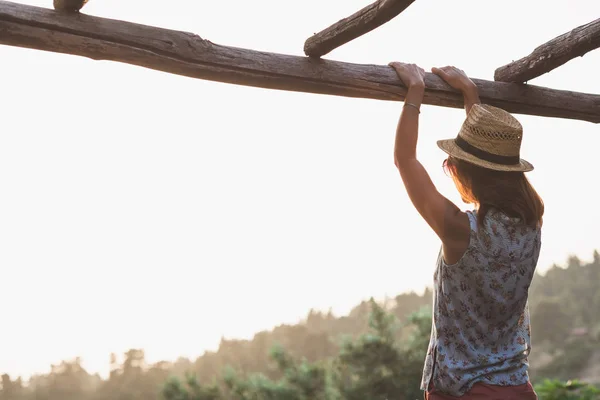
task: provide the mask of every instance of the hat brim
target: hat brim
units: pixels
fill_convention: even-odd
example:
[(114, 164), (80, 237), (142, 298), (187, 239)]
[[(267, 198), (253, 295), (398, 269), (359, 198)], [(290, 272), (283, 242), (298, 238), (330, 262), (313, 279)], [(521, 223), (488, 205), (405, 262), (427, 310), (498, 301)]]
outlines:
[(520, 159), (519, 164), (509, 165), (499, 164), (480, 159), (466, 152), (457, 146), (454, 139), (438, 140), (437, 144), (440, 149), (449, 155), (484, 168), (500, 171), (525, 172), (531, 171), (534, 169), (533, 165), (524, 159)]

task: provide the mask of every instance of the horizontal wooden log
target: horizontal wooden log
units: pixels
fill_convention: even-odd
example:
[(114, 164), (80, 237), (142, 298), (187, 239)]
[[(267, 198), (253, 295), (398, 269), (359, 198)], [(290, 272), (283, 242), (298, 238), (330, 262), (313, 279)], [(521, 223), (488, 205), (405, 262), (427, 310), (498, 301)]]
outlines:
[(494, 76), (495, 81), (523, 83), (528, 81), (544, 74), (566, 63), (574, 58), (582, 56), (590, 51), (600, 47), (600, 18), (589, 23), (576, 28), (569, 32), (557, 37), (538, 47), (529, 55), (497, 69)]
[(334, 49), (356, 38), (365, 34), (386, 23), (398, 15), (414, 2), (414, 0), (378, 0), (367, 6), (350, 16), (341, 20), (320, 32), (315, 34), (306, 40), (304, 47), (304, 51), (307, 56), (314, 57), (320, 57), (330, 52)]
[[(111, 60), (190, 77), (228, 83), (273, 89), (352, 97), (399, 101), (404, 99), (406, 90), (390, 66), (365, 65), (271, 53), (217, 45), (194, 34), (80, 14), (68, 15), (51, 10), (0, 0), (0, 44), (82, 56), (97, 60)], [(600, 122), (600, 96), (531, 86), (474, 79), (483, 102), (503, 108), (508, 112)], [(434, 105), (459, 108), (464, 106), (462, 96), (434, 74), (428, 73), (425, 78), (426, 88), (424, 103)]]

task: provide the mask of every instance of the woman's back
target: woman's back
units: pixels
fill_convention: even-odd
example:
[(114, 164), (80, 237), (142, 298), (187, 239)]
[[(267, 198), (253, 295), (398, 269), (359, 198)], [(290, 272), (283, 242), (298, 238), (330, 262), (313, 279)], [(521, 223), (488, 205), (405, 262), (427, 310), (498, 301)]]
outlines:
[(495, 385), (520, 385), (528, 382), (527, 359), (530, 349), (530, 336), (529, 313), (527, 305), (528, 290), (535, 272), (541, 244), (541, 230), (524, 225), (518, 218), (512, 218), (501, 212), (491, 208), (479, 226), (476, 213), (468, 212), (471, 229), (469, 246), (460, 260), (454, 265), (445, 264), (441, 251), (434, 277), (434, 313), (432, 335), (423, 376), (423, 390), (427, 389), (430, 379), (436, 389), (455, 396), (463, 395), (477, 382)]

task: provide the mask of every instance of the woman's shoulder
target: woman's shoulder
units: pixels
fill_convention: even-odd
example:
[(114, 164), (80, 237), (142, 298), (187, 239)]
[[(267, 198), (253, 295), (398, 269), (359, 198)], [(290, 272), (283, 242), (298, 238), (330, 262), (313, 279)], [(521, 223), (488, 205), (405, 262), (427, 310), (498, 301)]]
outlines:
[(530, 254), (529, 250), (537, 248), (541, 239), (541, 226), (533, 226), (525, 224), (520, 218), (513, 217), (497, 209), (489, 209), (476, 230), (477, 246), (485, 253), (510, 257), (517, 253)]
[[(489, 228), (496, 226), (503, 226), (513, 230), (517, 229), (522, 232), (540, 231), (542, 224), (540, 223), (534, 226), (526, 224), (520, 217), (512, 216), (501, 210), (496, 208), (490, 208), (484, 211), (485, 213), (480, 225), (484, 227)], [(479, 210), (468, 211), (471, 219), (479, 220)]]

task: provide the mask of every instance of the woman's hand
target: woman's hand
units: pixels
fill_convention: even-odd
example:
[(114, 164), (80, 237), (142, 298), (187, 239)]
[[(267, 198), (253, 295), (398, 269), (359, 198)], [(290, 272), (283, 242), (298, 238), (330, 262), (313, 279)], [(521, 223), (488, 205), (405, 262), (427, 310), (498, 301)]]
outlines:
[(436, 74), (445, 81), (452, 87), (463, 92), (469, 91), (477, 88), (471, 79), (466, 75), (464, 71), (453, 66), (447, 66), (440, 68), (432, 67), (432, 73)]
[(468, 114), (474, 104), (480, 104), (480, 100), (477, 87), (471, 79), (466, 75), (464, 71), (453, 66), (447, 66), (440, 68), (432, 68), (432, 72), (437, 75), (445, 81), (452, 87), (462, 92), (464, 98), (465, 108), (468, 116)]
[(414, 64), (409, 64), (398, 62), (390, 62), (389, 66), (393, 67), (399, 77), (405, 86), (408, 88), (414, 87), (423, 88), (425, 87), (424, 81), (425, 71), (421, 68)]

